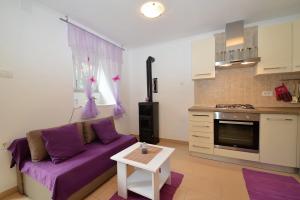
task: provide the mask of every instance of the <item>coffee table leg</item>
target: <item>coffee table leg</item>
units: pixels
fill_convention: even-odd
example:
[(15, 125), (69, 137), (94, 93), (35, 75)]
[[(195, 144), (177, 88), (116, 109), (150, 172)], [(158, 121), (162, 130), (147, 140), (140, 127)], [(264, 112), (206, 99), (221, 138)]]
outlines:
[(118, 194), (119, 196), (125, 198), (123, 199), (127, 199), (127, 165), (119, 162), (117, 162), (117, 176), (118, 190)]
[(160, 198), (159, 183), (159, 170), (158, 170), (154, 173), (152, 173), (152, 184), (153, 200), (159, 200)]
[(170, 159), (167, 159), (163, 165), (162, 165), (161, 169), (164, 174), (167, 174), (168, 178), (166, 182), (167, 184), (171, 185), (171, 174), (170, 163)]

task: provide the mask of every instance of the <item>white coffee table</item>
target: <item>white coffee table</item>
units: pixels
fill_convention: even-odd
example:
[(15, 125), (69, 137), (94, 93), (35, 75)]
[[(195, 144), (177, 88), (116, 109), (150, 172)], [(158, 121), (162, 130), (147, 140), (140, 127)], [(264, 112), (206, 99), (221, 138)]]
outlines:
[[(117, 173), (118, 191), (118, 195), (126, 199), (127, 199), (127, 190), (131, 191), (153, 200), (159, 200), (160, 196), (160, 190), (165, 183), (171, 184), (170, 158), (171, 154), (174, 152), (174, 148), (165, 147), (156, 145), (147, 145), (163, 148), (148, 164), (137, 162), (124, 158), (126, 156), (130, 153), (137, 148), (139, 148), (141, 143), (138, 142), (111, 157), (111, 159), (117, 161)], [(135, 171), (131, 175), (127, 177), (127, 165), (135, 167)]]

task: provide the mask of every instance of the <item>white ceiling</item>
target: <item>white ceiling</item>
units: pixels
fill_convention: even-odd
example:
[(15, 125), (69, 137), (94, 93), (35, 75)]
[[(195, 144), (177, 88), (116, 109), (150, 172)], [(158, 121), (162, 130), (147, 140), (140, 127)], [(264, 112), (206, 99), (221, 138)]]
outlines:
[(300, 0), (159, 0), (165, 5), (166, 9), (165, 13), (161, 17), (154, 19), (147, 19), (139, 12), (140, 6), (147, 0), (39, 0), (48, 6), (68, 16), (72, 19), (121, 44), (127, 47), (135, 47), (165, 41), (220, 29), (225, 28), (225, 23), (237, 20), (244, 19), (246, 23), (250, 23), (268, 19), (300, 13)]

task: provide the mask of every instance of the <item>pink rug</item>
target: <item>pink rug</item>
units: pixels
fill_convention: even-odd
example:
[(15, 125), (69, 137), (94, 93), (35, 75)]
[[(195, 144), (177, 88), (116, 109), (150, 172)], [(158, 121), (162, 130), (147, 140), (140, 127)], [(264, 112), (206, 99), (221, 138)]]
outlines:
[(249, 196), (251, 200), (300, 200), (300, 185), (298, 181), (292, 177), (287, 176), (283, 176), (269, 173), (261, 172), (247, 169), (243, 169), (243, 173), (247, 188)]
[[(160, 200), (172, 200), (175, 193), (177, 189), (180, 185), (182, 181), (184, 175), (179, 173), (173, 172), (171, 172), (171, 185), (165, 184), (160, 191)], [(129, 190), (127, 200), (148, 200), (148, 198), (144, 197), (141, 196), (130, 191)], [(110, 199), (111, 200), (123, 200), (125, 199), (121, 197), (120, 198), (116, 192)]]

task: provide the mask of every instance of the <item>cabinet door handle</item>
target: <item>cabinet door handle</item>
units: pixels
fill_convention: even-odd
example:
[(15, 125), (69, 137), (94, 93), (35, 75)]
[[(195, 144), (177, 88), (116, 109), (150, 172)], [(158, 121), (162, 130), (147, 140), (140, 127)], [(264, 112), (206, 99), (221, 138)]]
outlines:
[(207, 149), (211, 149), (209, 147), (205, 147), (197, 145), (191, 145), (196, 148)]
[(283, 119), (284, 118), (279, 119), (281, 118), (277, 119), (278, 118), (274, 119), (276, 118), (267, 118), (267, 120), (272, 121), (292, 121), (294, 120), (289, 118), (285, 118)]
[(192, 127), (205, 128), (209, 128), (211, 126), (203, 125), (195, 125)]
[(206, 136), (204, 136), (192, 135), (193, 137), (200, 138), (210, 139), (210, 137)]
[(246, 125), (252, 125), (255, 123), (251, 122), (244, 122), (230, 121), (221, 121), (220, 119), (219, 123), (222, 124), (231, 124)]
[(199, 74), (195, 74), (195, 76), (206, 75), (210, 75), (212, 73), (197, 73)]
[(296, 65), (295, 67), (298, 67), (296, 68), (300, 67), (300, 65)]
[(209, 115), (201, 114), (194, 114), (191, 116), (202, 117), (209, 117)]
[(264, 70), (271, 70), (276, 69), (287, 68), (285, 67), (265, 67)]

